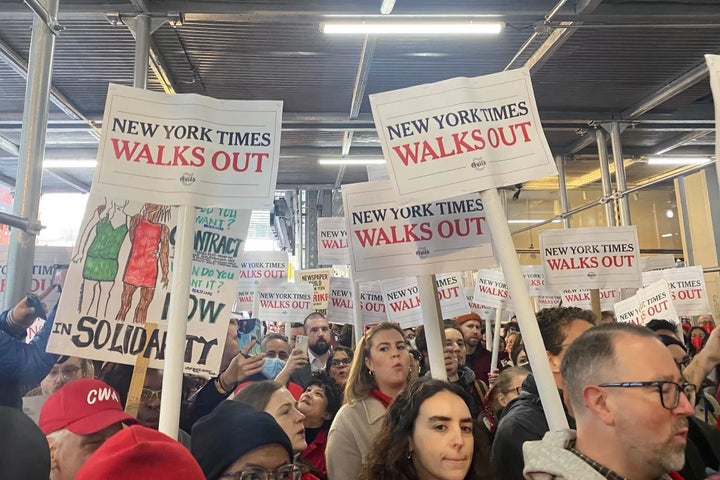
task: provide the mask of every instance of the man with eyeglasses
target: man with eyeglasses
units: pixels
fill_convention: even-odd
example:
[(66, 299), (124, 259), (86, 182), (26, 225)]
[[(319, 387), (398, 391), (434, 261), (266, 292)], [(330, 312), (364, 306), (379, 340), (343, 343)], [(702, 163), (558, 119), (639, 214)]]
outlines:
[(651, 480), (672, 478), (669, 474), (681, 469), (685, 462), (685, 449), (688, 432), (688, 419), (693, 413), (695, 386), (686, 382), (667, 349), (653, 332), (645, 327), (627, 323), (613, 323), (598, 326), (584, 333), (569, 346), (561, 365), (561, 372), (566, 393), (573, 408), (577, 429), (550, 432), (540, 441), (526, 443), (524, 447), (525, 478), (566, 478)]
[(129, 425), (138, 423), (136, 419), (124, 413), (118, 393), (111, 387), (102, 381), (93, 379), (83, 379), (68, 383), (47, 399), (40, 412), (39, 425), (46, 437), (50, 448), (51, 462), (50, 480), (73, 480), (77, 472), (90, 456), (109, 438), (120, 431), (123, 423)]
[[(40, 382), (40, 390), (43, 395), (49, 395), (56, 392), (67, 383), (76, 380), (84, 378), (94, 378), (94, 367), (92, 361), (84, 358), (63, 356), (59, 358), (46, 377)], [(31, 391), (26, 396), (32, 396)]]
[[(521, 395), (509, 402), (501, 414), (491, 450), (491, 462), (500, 480), (523, 480), (522, 450), (524, 442), (540, 440), (549, 429), (534, 377), (530, 374), (523, 383)], [(536, 316), (550, 366), (557, 387), (561, 392), (564, 388), (560, 372), (560, 366), (568, 348), (576, 338), (592, 327), (595, 321), (595, 316), (593, 312), (574, 307), (543, 308)], [(571, 413), (567, 409), (567, 401), (561, 396), (566, 412), (566, 416), (571, 429), (575, 425)]]

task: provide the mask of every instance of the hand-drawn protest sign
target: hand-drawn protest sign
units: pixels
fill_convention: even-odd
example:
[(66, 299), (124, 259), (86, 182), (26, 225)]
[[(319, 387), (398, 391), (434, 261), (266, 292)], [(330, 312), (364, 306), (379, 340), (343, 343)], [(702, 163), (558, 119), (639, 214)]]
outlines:
[(313, 311), (313, 286), (308, 283), (286, 283), (280, 283), (262, 284), (258, 286), (256, 294), (259, 298), (259, 309), (257, 317), (267, 322), (300, 322)]
[(328, 301), (329, 295), (329, 282), (333, 272), (331, 267), (327, 269), (316, 269), (297, 271), (295, 275), (296, 281), (302, 283), (308, 283), (312, 284), (314, 288), (313, 305), (313, 310), (327, 316)]
[[(576, 307), (588, 310), (592, 310), (591, 303), (591, 294), (589, 289), (571, 289), (569, 290), (564, 290), (561, 297), (563, 306), (572, 307)], [(600, 307), (603, 311), (608, 310), (612, 311), (616, 302), (620, 301), (621, 299), (620, 289), (599, 289), (600, 303)]]
[(661, 319), (671, 321), (677, 325), (680, 321), (671, 299), (671, 295), (666, 280), (658, 280), (658, 281), (646, 287), (639, 289), (636, 295), (616, 303), (615, 308), (616, 317), (618, 322), (624, 322), (633, 323), (644, 325), (653, 319)]
[(587, 288), (592, 289), (630, 287), (641, 286), (641, 275), (639, 267), (639, 252), (636, 226), (596, 228), (580, 228), (542, 231), (539, 235), (542, 263), (546, 278), (546, 283), (549, 287), (560, 290), (564, 289)]
[(193, 94), (170, 95), (110, 84), (103, 121), (103, 131), (98, 150), (98, 162), (92, 188), (120, 198), (136, 198), (140, 189), (144, 200), (166, 204), (182, 204), (202, 207), (225, 206), (231, 201), (247, 209), (267, 207), (272, 204), (278, 171), (282, 112), (282, 101), (256, 101), (220, 100)]
[[(150, 368), (163, 368), (168, 313), (177, 221), (177, 207), (117, 199), (92, 193), (88, 201), (77, 250), (70, 265), (48, 350), (55, 353), (133, 365), (139, 352), (150, 359)], [(236, 287), (238, 265), (242, 254), (251, 211), (209, 208), (196, 210), (191, 286), (188, 299), (185, 369), (187, 373), (217, 374), (220, 363)], [(148, 319), (160, 325), (149, 337), (143, 326)]]
[(499, 186), (512, 185), (534, 179), (557, 174), (556, 166), (543, 132), (534, 97), (529, 70), (522, 68), (500, 73), (472, 78), (461, 77), (424, 85), (370, 95), (371, 107), (393, 188), (405, 205), (442, 199)]
[(321, 217), (317, 219), (318, 257), (318, 264), (323, 265), (346, 265), (350, 263), (350, 254), (348, 244), (346, 222), (345, 217)]
[[(330, 323), (347, 324), (354, 324), (352, 287), (350, 278), (331, 277), (329, 286), (330, 292), (328, 307), (328, 319)], [(362, 282), (359, 286), (362, 323), (367, 325), (380, 323), (388, 320), (383, 294), (379, 282)]]
[(509, 292), (507, 283), (503, 274), (499, 270), (478, 269), (474, 293), (474, 302), (479, 304), (488, 305), (497, 308), (505, 309), (512, 308), (512, 303)]
[(645, 272), (642, 275), (644, 285), (650, 285), (661, 279), (667, 280), (673, 304), (678, 315), (682, 316), (701, 315), (711, 313), (711, 311), (705, 286), (705, 281), (702, 266), (691, 266), (693, 267), (675, 268)]
[(377, 280), (407, 275), (421, 275), (450, 272), (474, 266), (495, 266), (495, 261), (490, 244), (490, 235), (486, 225), (483, 205), (476, 194), (406, 207), (397, 207), (397, 202), (391, 187), (387, 181), (377, 181), (343, 186), (343, 200), (347, 224), (351, 257), (352, 278), (356, 281)]
[(671, 268), (675, 268), (675, 260), (673, 254), (663, 254), (659, 255), (647, 256), (640, 258), (640, 264), (641, 272), (644, 272), (656, 270), (662, 270)]

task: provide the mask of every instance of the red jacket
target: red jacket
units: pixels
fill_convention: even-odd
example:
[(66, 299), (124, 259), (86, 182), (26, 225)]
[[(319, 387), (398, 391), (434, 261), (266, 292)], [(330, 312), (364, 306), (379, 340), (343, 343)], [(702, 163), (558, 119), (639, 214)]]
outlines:
[(323, 429), (317, 433), (315, 438), (300, 454), (300, 458), (312, 466), (319, 473), (325, 478), (327, 475), (327, 471), (325, 457), (325, 450), (327, 442), (328, 430)]

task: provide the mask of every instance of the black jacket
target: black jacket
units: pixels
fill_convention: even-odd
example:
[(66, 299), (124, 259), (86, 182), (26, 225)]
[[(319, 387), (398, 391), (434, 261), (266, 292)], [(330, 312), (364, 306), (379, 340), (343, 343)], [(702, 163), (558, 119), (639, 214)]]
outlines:
[[(522, 446), (527, 441), (541, 440), (549, 428), (540, 399), (536, 383), (533, 376), (529, 375), (523, 383), (521, 395), (509, 403), (501, 413), (491, 452), (491, 463), (499, 480), (522, 480), (524, 464)], [(566, 416), (571, 429), (575, 429), (575, 422), (565, 409)]]

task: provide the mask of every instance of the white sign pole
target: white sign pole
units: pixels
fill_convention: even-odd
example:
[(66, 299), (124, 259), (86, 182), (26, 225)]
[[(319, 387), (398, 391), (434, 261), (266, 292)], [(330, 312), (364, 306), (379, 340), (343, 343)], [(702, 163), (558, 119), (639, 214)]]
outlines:
[(427, 345), (428, 354), (432, 378), (447, 381), (447, 374), (444, 362), (444, 331), (440, 327), (442, 317), (440, 312), (437, 293), (436, 281), (434, 275), (422, 275), (417, 277), (418, 286), (423, 318), (423, 322)]
[(486, 332), (485, 339), (485, 347), (487, 350), (492, 352), (492, 345), (491, 341), (492, 337), (492, 322), (488, 314), (485, 317), (485, 328)]
[(351, 279), (352, 296), (353, 304), (353, 325), (355, 344), (357, 345), (364, 335), (364, 327), (361, 310), (361, 303), (359, 282), (356, 282)]
[(529, 294), (520, 265), (497, 190), (493, 188), (479, 193), (487, 213), (486, 218), (490, 228), (495, 255), (499, 261), (506, 279), (515, 310), (527, 353), (536, 381), (543, 406), (550, 430), (568, 429), (568, 425), (553, 376), (548, 363), (545, 347), (542, 340)]
[(182, 389), (188, 310), (188, 294), (190, 290), (193, 250), (195, 218), (195, 208), (187, 205), (179, 205), (174, 259), (172, 265), (172, 294), (170, 299), (166, 346), (162, 388), (164, 400), (161, 406), (159, 420), (159, 431), (177, 440), (178, 436)]
[(498, 360), (499, 354), (499, 345), (501, 325), (502, 313), (502, 308), (495, 308), (495, 328), (492, 347), (491, 356), (491, 361), (490, 370), (491, 372), (496, 368)]

